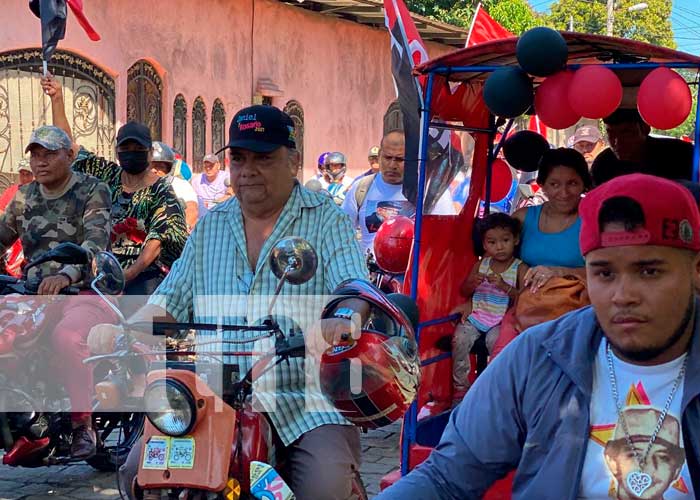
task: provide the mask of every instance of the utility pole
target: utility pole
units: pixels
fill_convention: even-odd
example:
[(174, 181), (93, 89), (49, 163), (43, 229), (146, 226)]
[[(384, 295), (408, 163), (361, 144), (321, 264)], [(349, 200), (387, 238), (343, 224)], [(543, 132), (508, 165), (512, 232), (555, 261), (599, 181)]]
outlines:
[(574, 20), (573, 15), (570, 16), (569, 25), (569, 31), (572, 32), (574, 31)]
[(609, 36), (613, 36), (614, 13), (615, 5), (614, 0), (607, 0), (607, 13), (606, 34)]

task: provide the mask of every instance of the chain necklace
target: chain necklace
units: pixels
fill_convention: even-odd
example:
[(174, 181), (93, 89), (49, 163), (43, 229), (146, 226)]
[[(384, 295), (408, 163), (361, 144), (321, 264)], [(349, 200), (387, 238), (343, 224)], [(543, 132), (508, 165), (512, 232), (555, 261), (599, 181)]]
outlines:
[[(562, 232), (569, 228), (575, 221), (575, 219), (578, 215), (577, 211), (563, 216), (561, 220), (557, 226), (558, 227), (557, 231), (550, 231), (554, 233)], [(556, 224), (557, 220), (550, 214), (551, 206), (548, 204), (543, 205), (542, 213), (546, 219), (542, 222), (544, 226), (548, 225)], [(547, 229), (552, 229), (552, 226)]]
[(640, 457), (639, 453), (633, 443), (628, 428), (623, 412), (623, 407), (619, 399), (616, 376), (613, 360), (612, 350), (609, 342), (606, 341), (606, 354), (612, 394), (617, 411), (619, 422), (622, 426), (627, 444), (634, 456), (639, 468), (628, 473), (626, 477), (626, 482), (629, 489), (640, 499), (643, 494), (652, 484), (652, 476), (644, 472), (648, 456), (666, 417), (678, 388), (685, 375), (687, 360), (686, 356), (675, 380), (671, 391), (648, 443), (644, 454)]

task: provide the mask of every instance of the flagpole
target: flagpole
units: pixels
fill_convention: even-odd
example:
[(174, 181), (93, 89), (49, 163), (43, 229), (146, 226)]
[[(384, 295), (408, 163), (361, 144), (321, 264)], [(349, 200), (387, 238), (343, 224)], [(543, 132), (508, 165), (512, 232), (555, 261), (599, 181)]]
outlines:
[(478, 14), (478, 13), (481, 8), (481, 2), (479, 2), (475, 11), (472, 22), (471, 23), (468, 34), (465, 44), (465, 48), (469, 46), (469, 42), (471, 38), (472, 32), (474, 28)]

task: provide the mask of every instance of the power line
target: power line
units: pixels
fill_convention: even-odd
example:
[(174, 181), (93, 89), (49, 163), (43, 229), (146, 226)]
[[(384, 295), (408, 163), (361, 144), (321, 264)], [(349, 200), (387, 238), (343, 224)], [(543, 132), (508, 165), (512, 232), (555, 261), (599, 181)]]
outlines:
[(673, 8), (692, 15), (700, 16), (700, 11), (695, 11), (695, 10), (684, 7), (683, 6), (675, 5)]
[[(679, 20), (681, 19), (675, 18), (675, 22), (679, 24), (683, 27), (685, 27), (689, 29), (689, 31), (700, 37), (700, 27), (696, 28), (694, 24), (690, 25), (686, 24), (686, 22)], [(696, 21), (691, 19), (689, 20), (692, 24)], [(688, 19), (683, 16), (682, 19)], [(673, 12), (672, 15), (673, 17)]]

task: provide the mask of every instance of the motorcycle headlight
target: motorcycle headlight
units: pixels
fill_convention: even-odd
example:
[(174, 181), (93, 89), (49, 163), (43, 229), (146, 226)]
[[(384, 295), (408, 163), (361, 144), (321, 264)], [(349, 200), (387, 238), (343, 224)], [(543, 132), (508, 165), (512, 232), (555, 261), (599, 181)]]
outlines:
[(196, 422), (196, 404), (193, 396), (187, 387), (175, 379), (162, 379), (154, 382), (147, 387), (144, 396), (147, 417), (157, 430), (167, 435), (176, 437), (188, 434)]

